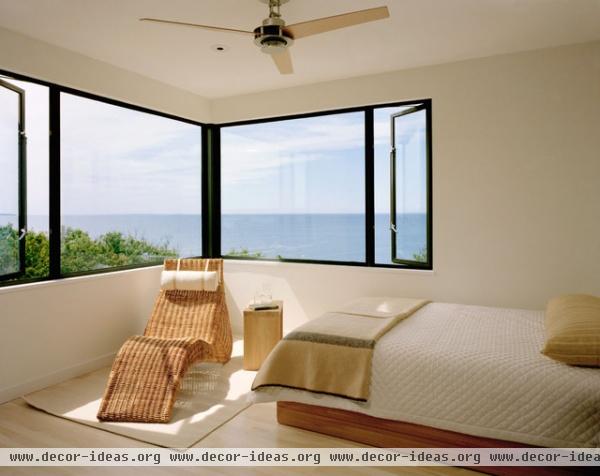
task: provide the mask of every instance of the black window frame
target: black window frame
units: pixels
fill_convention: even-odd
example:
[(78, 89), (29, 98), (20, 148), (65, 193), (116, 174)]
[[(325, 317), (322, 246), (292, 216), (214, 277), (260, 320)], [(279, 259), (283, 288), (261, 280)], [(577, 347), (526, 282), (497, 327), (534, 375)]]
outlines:
[(64, 93), (140, 112), (159, 116), (193, 125), (199, 126), (202, 139), (201, 168), (202, 198), (203, 196), (201, 228), (198, 232), (202, 234), (202, 256), (209, 256), (209, 250), (205, 238), (209, 226), (205, 215), (204, 200), (206, 176), (206, 157), (204, 141), (206, 127), (210, 129), (212, 125), (164, 112), (65, 86), (2, 69), (0, 69), (0, 75), (12, 79), (41, 85), (48, 88), (49, 96), (49, 234), (49, 272), (47, 276), (36, 278), (13, 279), (1, 277), (0, 282), (0, 287), (5, 287), (38, 282), (50, 281), (73, 277), (100, 274), (156, 266), (163, 262), (155, 262), (98, 269), (71, 273), (62, 273), (61, 268), (61, 139), (60, 121), (61, 113), (60, 94)]
[(17, 141), (18, 145), (17, 170), (17, 186), (18, 204), (17, 233), (19, 261), (19, 269), (15, 272), (0, 275), (0, 281), (9, 280), (17, 278), (25, 272), (26, 257), (25, 240), (25, 235), (27, 228), (27, 171), (26, 150), (27, 140), (25, 124), (26, 114), (25, 106), (26, 104), (26, 98), (24, 90), (10, 83), (5, 81), (0, 76), (0, 86), (14, 92), (18, 97)]
[(425, 143), (426, 165), (426, 190), (427, 212), (428, 217), (426, 225), (427, 229), (426, 236), (427, 261), (423, 262), (413, 259), (397, 258), (397, 238), (398, 228), (396, 208), (397, 204), (397, 176), (396, 171), (397, 147), (395, 134), (396, 122), (396, 118), (406, 116), (424, 110), (426, 113), (426, 122), (427, 124), (429, 115), (426, 104), (422, 103), (414, 103), (411, 107), (391, 115), (391, 129), (390, 176), (390, 225), (392, 262), (397, 265), (409, 266), (418, 269), (423, 268), (428, 269), (432, 269), (432, 263), (430, 250), (432, 245), (431, 226), (431, 158), (431, 145), (429, 139), (429, 129), (426, 123), (427, 137)]
[[(77, 276), (100, 274), (156, 266), (162, 263), (148, 263), (84, 271), (75, 273), (62, 273), (60, 264), (61, 254), (61, 173), (60, 94), (65, 93), (136, 111), (160, 116), (200, 127), (202, 139), (201, 165), (202, 207), (201, 233), (202, 239), (202, 257), (232, 260), (279, 262), (418, 270), (433, 270), (433, 253), (432, 232), (433, 226), (432, 179), (433, 172), (432, 161), (432, 100), (428, 98), (342, 108), (216, 124), (202, 122), (58, 84), (5, 70), (0, 68), (0, 76), (41, 85), (49, 89), (49, 228), (50, 266), (48, 276), (39, 278), (0, 279), (0, 287), (55, 280)], [(365, 222), (365, 260), (360, 262), (350, 261), (257, 258), (236, 256), (230, 257), (221, 255), (221, 129), (227, 127), (332, 115), (353, 112), (364, 112)], [(374, 110), (382, 108), (409, 106), (423, 103), (426, 111), (427, 131), (427, 229), (428, 263), (415, 263), (399, 264), (377, 263), (375, 259), (375, 168), (374, 145)]]
[[(52, 130), (59, 131), (56, 136), (60, 137), (60, 114), (61, 108), (60, 95), (64, 93), (135, 111), (162, 117), (200, 127), (199, 133), (202, 140), (204, 139), (204, 124), (195, 121), (137, 106), (79, 91), (73, 92), (66, 88), (58, 87), (58, 113), (53, 126), (52, 117), (52, 111), (50, 112), (51, 120), (50, 128), (52, 138)], [(58, 257), (54, 259), (54, 267), (58, 266), (58, 277), (64, 278), (81, 276), (148, 267), (162, 265), (165, 260), (160, 260), (138, 264), (111, 267), (66, 273), (62, 272), (60, 247), (61, 243), (61, 233), (53, 233), (52, 230), (62, 230), (62, 221), (59, 226), (50, 227), (50, 261), (52, 262), (52, 249)], [(55, 208), (60, 210), (56, 214), (61, 218), (60, 211), (61, 202), (60, 187), (61, 183), (60, 172), (61, 167), (60, 162), (60, 139), (56, 146), (59, 150), (54, 152), (56, 166), (53, 171), (60, 176), (54, 178), (55, 186), (55, 193), (50, 195), (59, 195), (54, 198)], [(201, 140), (201, 154), (198, 158), (201, 164), (201, 175), (198, 180), (204, 186), (204, 146)], [(206, 255), (204, 248), (204, 240), (202, 240), (202, 256), (186, 256), (186, 258), (201, 258)], [(200, 235), (204, 238), (204, 214), (202, 214)], [(202, 193), (201, 197), (203, 198), (204, 192), (201, 185)], [(52, 183), (52, 169), (50, 173)], [(51, 153), (51, 165), (52, 163), (52, 151)]]
[[(258, 257), (244, 256), (230, 256), (217, 254), (213, 256), (233, 260), (296, 263), (368, 267), (417, 270), (433, 270), (433, 247), (432, 232), (433, 228), (432, 180), (432, 102), (430, 98), (403, 101), (302, 113), (223, 123), (214, 126), (219, 130), (219, 137), (222, 128), (290, 120), (356, 112), (364, 112), (365, 143), (364, 148), (365, 184), (365, 261), (346, 261)], [(374, 145), (374, 110), (382, 108), (413, 106), (421, 104), (426, 113), (426, 132), (427, 210), (427, 262), (419, 262), (377, 263), (375, 259), (375, 168)], [(219, 201), (221, 196), (221, 180), (213, 185)], [(218, 156), (219, 164), (221, 151), (220, 147), (212, 153)], [(218, 233), (220, 239), (221, 229), (219, 223)], [(219, 208), (219, 219), (221, 214)]]

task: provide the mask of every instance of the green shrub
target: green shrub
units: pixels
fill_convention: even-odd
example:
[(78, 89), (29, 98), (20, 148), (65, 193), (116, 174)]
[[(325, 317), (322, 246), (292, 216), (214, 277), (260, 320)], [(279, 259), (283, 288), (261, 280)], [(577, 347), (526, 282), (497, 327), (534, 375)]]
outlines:
[(88, 233), (78, 229), (67, 228), (63, 232), (61, 248), (61, 267), (63, 273), (72, 273), (81, 271), (141, 264), (162, 261), (165, 257), (177, 257), (177, 252), (169, 248), (168, 244), (160, 245), (154, 245), (143, 239), (139, 239), (130, 235), (125, 235), (120, 232), (109, 232), (93, 240)]
[(242, 257), (261, 258), (263, 257), (263, 253), (259, 251), (255, 252), (251, 252), (246, 248), (242, 248), (238, 250), (234, 248), (229, 251), (226, 255), (226, 256), (235, 257)]
[(413, 259), (418, 262), (426, 263), (427, 261), (428, 254), (426, 246), (418, 252), (413, 254)]
[(49, 243), (48, 236), (43, 232), (29, 232), (26, 236), (25, 274), (24, 278), (36, 278), (48, 276), (49, 272)]
[[(95, 239), (91, 238), (87, 232), (79, 229), (68, 228), (63, 231), (61, 245), (61, 267), (63, 273), (72, 273), (90, 270), (148, 263), (161, 261), (165, 258), (178, 256), (176, 250), (169, 248), (168, 244), (156, 245), (129, 235), (124, 235), (120, 232), (109, 232)], [(45, 232), (30, 231), (26, 236), (25, 273), (19, 278), (39, 278), (49, 276), (49, 239)], [(0, 271), (5, 272), (12, 271), (16, 265), (18, 257), (18, 231), (11, 225), (0, 226)]]
[(4, 226), (0, 227), (0, 271), (4, 274), (9, 274), (18, 271), (18, 231), (9, 224)]

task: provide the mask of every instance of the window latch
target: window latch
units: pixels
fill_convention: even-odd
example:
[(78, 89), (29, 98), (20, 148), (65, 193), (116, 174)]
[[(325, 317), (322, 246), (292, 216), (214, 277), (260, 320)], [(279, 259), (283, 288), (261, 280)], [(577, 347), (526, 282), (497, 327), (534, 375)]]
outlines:
[(20, 241), (25, 237), (27, 233), (27, 229), (26, 228), (22, 228), (20, 231), (20, 235), (18, 237), (18, 241)]

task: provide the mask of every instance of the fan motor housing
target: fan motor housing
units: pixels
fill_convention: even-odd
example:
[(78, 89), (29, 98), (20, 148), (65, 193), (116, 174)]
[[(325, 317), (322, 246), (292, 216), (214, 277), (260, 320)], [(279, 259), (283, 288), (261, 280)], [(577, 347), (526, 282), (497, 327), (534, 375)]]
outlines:
[(255, 39), (254, 41), (256, 45), (260, 47), (262, 52), (268, 54), (275, 54), (281, 52), (293, 44), (293, 39), (285, 30), (283, 25), (272, 24), (268, 25), (262, 25), (254, 30)]

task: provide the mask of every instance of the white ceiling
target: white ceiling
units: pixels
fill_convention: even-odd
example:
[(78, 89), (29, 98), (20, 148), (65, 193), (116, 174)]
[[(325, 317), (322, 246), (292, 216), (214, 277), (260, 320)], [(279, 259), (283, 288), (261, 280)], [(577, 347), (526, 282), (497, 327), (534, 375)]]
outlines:
[[(267, 6), (255, 0), (0, 0), (0, 26), (7, 28), (115, 65), (210, 98), (227, 96), (459, 60), (600, 39), (600, 0), (293, 0), (282, 6), (283, 17), (288, 24), (387, 4), (391, 18), (298, 40), (292, 47), (295, 75), (280, 76), (269, 57), (258, 50), (250, 37), (191, 28), (139, 22), (139, 17), (154, 17), (242, 29), (254, 29), (267, 14)], [(217, 54), (209, 48), (215, 44), (225, 44), (231, 48), (225, 53)]]

